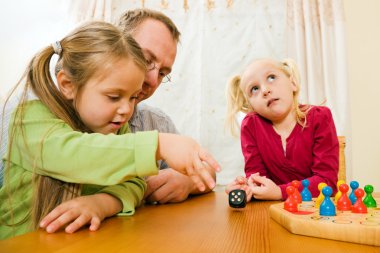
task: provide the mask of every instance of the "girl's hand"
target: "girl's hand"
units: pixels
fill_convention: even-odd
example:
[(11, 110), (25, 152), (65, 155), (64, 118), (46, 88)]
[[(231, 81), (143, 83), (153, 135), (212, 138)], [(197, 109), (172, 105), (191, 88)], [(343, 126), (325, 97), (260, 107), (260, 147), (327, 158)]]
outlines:
[(68, 201), (64, 202), (51, 211), (46, 217), (44, 217), (40, 223), (40, 227), (44, 229), (49, 233), (53, 233), (66, 225), (65, 232), (68, 233), (73, 233), (86, 224), (90, 224), (89, 230), (94, 231), (98, 230), (102, 220), (119, 212), (122, 208), (122, 204), (119, 199), (105, 193), (98, 194), (78, 197)]
[(257, 174), (252, 174), (248, 180), (248, 184), (250, 187), (252, 191), (252, 193), (255, 199), (275, 200), (279, 200), (282, 199), (282, 195), (280, 187), (276, 185), (273, 181), (269, 179), (264, 176), (260, 176)]
[(238, 189), (243, 190), (246, 192), (247, 202), (251, 201), (253, 195), (252, 192), (251, 188), (248, 184), (248, 182), (246, 178), (242, 176), (238, 176), (234, 181), (227, 185), (225, 190), (228, 195), (232, 190), (234, 190)]
[(166, 161), (170, 167), (180, 172), (189, 176), (200, 191), (204, 191), (206, 189), (205, 182), (211, 190), (215, 187), (215, 181), (213, 177), (210, 173), (207, 168), (209, 166), (216, 171), (220, 171), (220, 166), (212, 156), (196, 142), (191, 138), (174, 134), (163, 133), (159, 133), (159, 143), (156, 158), (158, 160), (162, 159)]

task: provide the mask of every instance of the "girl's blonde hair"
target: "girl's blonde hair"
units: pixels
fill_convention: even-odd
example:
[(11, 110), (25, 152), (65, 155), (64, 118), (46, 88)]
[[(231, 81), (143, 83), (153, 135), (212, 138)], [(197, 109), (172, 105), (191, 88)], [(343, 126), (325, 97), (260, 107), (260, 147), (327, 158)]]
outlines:
[[(240, 129), (236, 117), (239, 112), (248, 113), (254, 112), (254, 110), (248, 101), (246, 96), (243, 92), (240, 87), (241, 81), (241, 76), (234, 76), (230, 81), (227, 86), (226, 94), (227, 98), (227, 107), (226, 126), (230, 131), (233, 136), (237, 136)], [(255, 61), (268, 60), (273, 62), (285, 75), (289, 77), (292, 82), (296, 85), (297, 89), (293, 94), (293, 105), (295, 109), (297, 123), (304, 127), (306, 126), (306, 115), (309, 109), (309, 106), (304, 106), (300, 107), (298, 100), (300, 89), (300, 76), (298, 68), (294, 60), (288, 58), (281, 61), (277, 61), (270, 59), (261, 59)]]
[[(49, 65), (52, 57), (55, 53), (60, 55), (55, 72), (63, 69), (76, 87), (76, 94), (80, 93), (87, 81), (109, 64), (113, 64), (121, 59), (131, 59), (144, 73), (147, 68), (144, 56), (137, 42), (129, 35), (125, 34), (118, 28), (111, 24), (105, 22), (94, 21), (85, 24), (74, 30), (59, 42), (62, 52), (55, 52), (53, 46), (48, 46), (35, 55), (29, 64), (22, 78), (15, 87), (25, 84), (18, 107), (15, 111), (13, 127), (10, 131), (6, 166), (6, 171), (9, 171), (11, 152), (15, 137), (24, 136), (23, 118), (24, 114), (24, 106), (28, 99), (27, 95), (32, 91), (44, 105), (46, 105), (57, 118), (61, 119), (76, 131), (91, 132), (82, 121), (74, 106), (72, 101), (66, 99), (55, 84), (50, 74)], [(34, 193), (34, 203), (31, 212), (33, 227), (37, 228), (40, 220), (59, 204), (65, 200), (73, 198), (80, 194), (80, 185), (71, 183), (63, 182), (53, 178), (34, 174), (33, 181), (36, 185)], [(27, 140), (23, 137), (24, 144), (28, 146)], [(30, 215), (22, 220), (27, 221)]]

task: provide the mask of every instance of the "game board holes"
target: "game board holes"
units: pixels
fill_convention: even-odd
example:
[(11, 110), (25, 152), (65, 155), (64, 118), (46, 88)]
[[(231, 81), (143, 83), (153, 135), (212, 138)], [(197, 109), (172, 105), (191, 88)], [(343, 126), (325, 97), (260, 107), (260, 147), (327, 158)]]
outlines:
[(363, 221), (361, 222), (360, 223), (360, 224), (368, 226), (379, 226), (380, 224), (380, 223), (376, 222), (368, 221)]
[(350, 224), (353, 222), (349, 220), (333, 220), (334, 223), (339, 224)]

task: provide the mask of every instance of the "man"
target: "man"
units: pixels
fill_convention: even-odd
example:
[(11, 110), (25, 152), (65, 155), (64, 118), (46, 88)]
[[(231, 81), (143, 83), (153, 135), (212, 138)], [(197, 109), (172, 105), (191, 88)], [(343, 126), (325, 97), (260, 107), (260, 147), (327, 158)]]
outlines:
[[(119, 20), (119, 27), (129, 34), (138, 42), (142, 49), (148, 64), (148, 70), (142, 87), (142, 91), (138, 98), (134, 113), (129, 123), (132, 132), (140, 131), (157, 130), (160, 132), (173, 133), (179, 133), (170, 118), (160, 110), (141, 103), (140, 102), (152, 96), (161, 83), (170, 81), (170, 74), (175, 60), (180, 33), (174, 23), (166, 16), (162, 13), (147, 9), (137, 9), (125, 12)], [(209, 192), (213, 189), (207, 189), (201, 193), (195, 186), (189, 176), (180, 173), (168, 167), (163, 160), (160, 164), (160, 170), (158, 175), (149, 177), (146, 180), (148, 187), (145, 196), (145, 200), (149, 202), (154, 202), (163, 203), (184, 201), (191, 194), (199, 194)], [(215, 173), (212, 169), (208, 169), (212, 174), (215, 180)]]

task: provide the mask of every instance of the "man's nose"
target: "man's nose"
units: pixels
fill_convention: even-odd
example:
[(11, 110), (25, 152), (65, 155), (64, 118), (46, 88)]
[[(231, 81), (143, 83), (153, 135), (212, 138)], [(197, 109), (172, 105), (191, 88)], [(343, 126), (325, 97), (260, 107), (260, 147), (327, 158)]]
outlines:
[(145, 82), (147, 84), (152, 88), (155, 89), (158, 87), (161, 82), (159, 78), (159, 70), (155, 68), (156, 69), (151, 70), (146, 73)]

